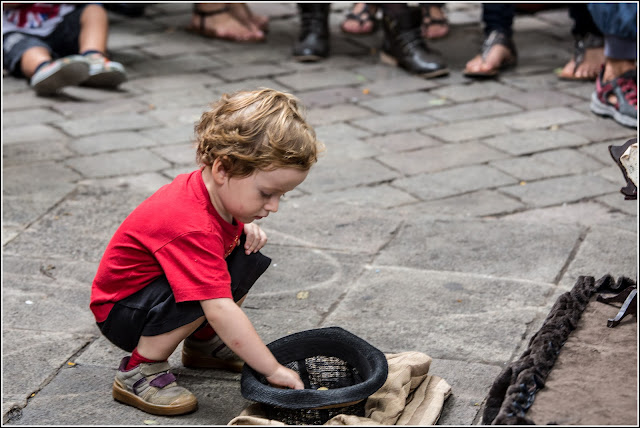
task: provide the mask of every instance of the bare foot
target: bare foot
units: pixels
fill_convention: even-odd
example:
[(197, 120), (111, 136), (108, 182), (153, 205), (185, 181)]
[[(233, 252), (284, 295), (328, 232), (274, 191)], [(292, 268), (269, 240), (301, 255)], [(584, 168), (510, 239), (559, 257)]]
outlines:
[(607, 82), (616, 78), (628, 71), (636, 68), (635, 61), (627, 60), (619, 60), (607, 58), (605, 62), (605, 67), (603, 75), (603, 82)]
[(232, 3), (234, 4), (229, 4), (230, 12), (235, 18), (246, 26), (257, 32), (265, 32), (268, 28), (269, 18), (262, 15), (257, 15), (252, 12), (247, 4), (243, 3)]
[(495, 44), (490, 50), (485, 59), (483, 59), (481, 54), (479, 54), (467, 63), (464, 72), (468, 74), (496, 74), (502, 66), (512, 58), (512, 54), (506, 46)]
[(559, 75), (562, 78), (569, 79), (590, 80), (595, 81), (605, 60), (603, 48), (592, 48), (590, 49), (585, 49), (584, 60), (577, 68), (574, 57), (565, 65)]
[(197, 5), (199, 13), (193, 13), (191, 20), (190, 30), (206, 37), (226, 39), (227, 40), (243, 42), (250, 41), (260, 41), (264, 40), (264, 34), (262, 31), (248, 27), (236, 19), (231, 12), (231, 8), (229, 4), (215, 3), (201, 3)]

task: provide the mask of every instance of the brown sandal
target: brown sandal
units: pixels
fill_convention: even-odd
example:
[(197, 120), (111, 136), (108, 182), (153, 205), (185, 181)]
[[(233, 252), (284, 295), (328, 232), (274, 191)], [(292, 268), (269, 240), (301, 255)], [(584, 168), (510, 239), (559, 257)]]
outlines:
[[(375, 33), (378, 28), (378, 21), (376, 17), (378, 9), (376, 5), (364, 3), (363, 9), (359, 12), (355, 12), (355, 5), (347, 14), (340, 27), (344, 33), (358, 35), (365, 35)], [(359, 31), (350, 31), (345, 29), (345, 23), (348, 21), (358, 21)], [(371, 30), (362, 30), (367, 23), (371, 24)]]
[[(450, 29), (448, 20), (441, 6), (423, 4), (421, 7), (423, 14), (423, 20), (421, 28), (422, 37), (426, 39), (439, 39), (447, 36)], [(443, 29), (441, 33), (437, 35), (430, 35), (429, 27), (436, 27), (439, 26)], [(431, 8), (438, 8), (440, 11), (441, 17), (432, 17), (430, 12)]]

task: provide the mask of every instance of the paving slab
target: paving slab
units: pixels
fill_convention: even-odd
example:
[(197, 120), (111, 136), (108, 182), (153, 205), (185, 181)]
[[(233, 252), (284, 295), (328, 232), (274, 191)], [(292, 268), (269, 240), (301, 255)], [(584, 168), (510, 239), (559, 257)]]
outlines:
[(63, 141), (67, 139), (67, 135), (55, 128), (45, 124), (32, 124), (20, 126), (11, 126), (11, 123), (3, 123), (3, 138), (2, 145), (36, 141), (41, 141), (45, 139), (52, 141), (61, 140)]
[(329, 191), (352, 187), (384, 182), (391, 180), (398, 177), (398, 173), (379, 163), (371, 159), (333, 159), (330, 164), (318, 164), (316, 168), (310, 172), (307, 178), (300, 187), (303, 190), (311, 192), (325, 191)]
[(374, 115), (371, 111), (352, 104), (343, 104), (341, 105), (335, 105), (328, 107), (310, 109), (307, 113), (307, 121), (315, 127), (323, 126), (333, 123), (368, 117)]
[(509, 125), (517, 130), (521, 130), (547, 128), (556, 125), (560, 125), (584, 121), (590, 119), (590, 117), (566, 107), (555, 107), (551, 108), (536, 110), (514, 114), (509, 117)]
[(438, 218), (448, 218), (455, 217), (470, 218), (503, 215), (515, 212), (523, 209), (525, 205), (511, 197), (502, 194), (498, 191), (492, 190), (480, 190), (464, 194), (415, 204), (397, 207), (394, 211), (400, 213), (406, 217), (414, 216), (422, 213)]
[(293, 202), (295, 204), (313, 205), (319, 203), (330, 205), (334, 205), (357, 206), (363, 208), (378, 208), (387, 209), (419, 202), (419, 200), (406, 192), (390, 185), (383, 184), (376, 186), (363, 186), (327, 192), (318, 193), (302, 196)]
[[(446, 99), (436, 97), (424, 92), (414, 92), (412, 93), (381, 97), (376, 98), (371, 100), (361, 101), (359, 105), (366, 107), (379, 113), (388, 114), (399, 112), (408, 112), (426, 109), (438, 106), (438, 107), (447, 105)], [(439, 117), (435, 112), (432, 116)]]
[(387, 154), (377, 158), (383, 163), (396, 170), (401, 171), (408, 175), (414, 175), (420, 173), (437, 173), (441, 171), (453, 168), (457, 168), (468, 165), (476, 165), (507, 157), (504, 153), (477, 142), (464, 142), (466, 143), (451, 144), (435, 147), (429, 147), (418, 150), (402, 152), (395, 154)]
[(484, 400), (485, 393), (502, 370), (501, 366), (478, 363), (473, 363), (452, 359), (442, 359), (434, 358), (430, 366), (429, 373), (441, 377), (447, 381), (452, 389), (452, 395), (445, 403), (438, 425), (446, 425), (450, 426), (469, 425), (469, 421), (473, 420)]
[(461, 121), (466, 120), (471, 120), (486, 117), (505, 115), (522, 111), (522, 109), (518, 107), (500, 100), (484, 100), (458, 104), (451, 106), (443, 105), (437, 109), (429, 110), (429, 115), (435, 117), (444, 122), (447, 122), (454, 118)]
[(432, 137), (413, 131), (407, 131), (405, 132), (397, 132), (384, 135), (365, 138), (364, 141), (370, 144), (372, 144), (384, 153), (392, 153), (442, 145), (442, 142)]
[[(3, 382), (3, 402), (7, 399), (13, 402), (21, 402), (26, 406), (26, 400), (46, 386), (66, 363), (70, 359), (87, 344), (90, 338), (86, 336), (61, 332), (18, 329), (4, 327), (2, 336), (3, 348), (3, 375), (5, 379), (11, 379), (11, 382)], [(25, 370), (24, 358), (25, 352), (31, 355), (29, 370)]]
[(62, 121), (57, 125), (65, 132), (74, 137), (80, 137), (85, 135), (96, 134), (107, 131), (113, 132), (117, 131), (134, 130), (149, 128), (160, 125), (161, 123), (146, 115), (135, 114), (117, 114), (101, 117), (97, 117), (77, 119)]
[(579, 146), (588, 144), (589, 140), (579, 135), (565, 131), (562, 129), (548, 129), (544, 130), (536, 130), (499, 135), (488, 138), (482, 140), (483, 143), (512, 155), (524, 155), (542, 151), (564, 147)]
[(417, 216), (402, 226), (393, 239), (379, 254), (375, 260), (375, 264), (400, 266), (438, 271), (473, 273), (508, 278), (517, 278), (548, 283), (553, 283), (567, 261), (568, 256), (580, 238), (582, 230), (577, 226), (565, 224), (537, 225), (526, 223), (495, 220), (453, 220), (431, 219), (425, 215), (420, 222), (421, 217)]
[(424, 201), (432, 200), (459, 195), (483, 189), (490, 189), (517, 183), (517, 179), (487, 165), (471, 165), (430, 173), (424, 173), (405, 178), (394, 180), (393, 185), (415, 196)]
[(49, 161), (59, 161), (70, 157), (74, 154), (67, 146), (64, 141), (33, 141), (13, 144), (7, 144), (2, 146), (3, 156), (3, 166), (7, 167), (12, 166), (18, 166), (33, 163), (40, 163), (45, 159)]
[(384, 133), (417, 130), (423, 127), (439, 123), (436, 119), (433, 119), (423, 114), (415, 113), (399, 113), (397, 114), (391, 114), (379, 117), (375, 117), (351, 121), (354, 125), (367, 130), (373, 133), (379, 134)]
[[(552, 289), (552, 285), (527, 281), (521, 282), (486, 276), (434, 271), (424, 268), (411, 269), (379, 265), (377, 260), (360, 278), (325, 321), (325, 325), (339, 325), (369, 341), (384, 352), (419, 351), (436, 358), (479, 361), (495, 364), (510, 358), (513, 350), (513, 341), (517, 341), (535, 315), (529, 308), (542, 304), (540, 288), (547, 292)], [(483, 327), (489, 322), (494, 324), (490, 331)], [(429, 299), (416, 299), (417, 295), (428, 295)], [(399, 275), (404, 279), (398, 282)]]
[[(359, 253), (375, 253), (388, 243), (390, 238), (399, 225), (400, 219), (388, 217), (383, 210), (374, 210), (370, 208), (318, 203), (312, 206), (297, 204), (292, 199), (289, 205), (281, 204), (279, 215), (264, 221), (263, 227), (272, 233), (271, 242), (281, 244), (307, 246)], [(311, 215), (314, 219), (312, 228), (299, 220)]]
[(595, 176), (582, 174), (566, 177), (551, 178), (516, 186), (510, 186), (500, 189), (504, 192), (518, 198), (527, 204), (534, 207), (541, 207), (555, 205), (567, 202), (575, 202), (585, 198), (599, 196), (607, 193), (612, 190), (612, 184), (608, 181), (602, 178)]
[(431, 126), (420, 129), (420, 132), (448, 142), (459, 142), (467, 140), (476, 139), (508, 133), (510, 129), (507, 125), (509, 121), (504, 118), (488, 118), (484, 119), (480, 119), (449, 123), (443, 125)]
[(530, 181), (572, 174), (582, 174), (602, 168), (603, 164), (591, 157), (574, 150), (561, 149), (559, 150), (552, 150), (525, 157), (502, 159), (490, 162), (490, 165), (515, 177), (523, 181)]
[(57, 204), (67, 195), (73, 191), (75, 187), (72, 182), (79, 179), (80, 175), (58, 163), (46, 162), (3, 168), (3, 222), (16, 223), (26, 226), (44, 214)]

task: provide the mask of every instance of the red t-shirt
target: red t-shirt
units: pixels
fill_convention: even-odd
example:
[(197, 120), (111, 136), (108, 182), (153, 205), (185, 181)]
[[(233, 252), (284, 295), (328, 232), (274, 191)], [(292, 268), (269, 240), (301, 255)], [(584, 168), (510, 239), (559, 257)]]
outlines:
[(175, 296), (176, 302), (217, 298), (232, 298), (230, 286), (231, 281), (225, 259), (237, 245), (244, 225), (236, 221), (231, 225), (219, 215), (211, 202), (201, 174), (201, 169), (191, 173), (178, 175), (173, 182), (164, 186), (138, 206), (124, 221), (117, 230), (108, 245), (102, 258), (92, 285), (90, 307), (98, 323), (105, 320), (114, 303), (137, 292), (162, 274), (166, 276)]

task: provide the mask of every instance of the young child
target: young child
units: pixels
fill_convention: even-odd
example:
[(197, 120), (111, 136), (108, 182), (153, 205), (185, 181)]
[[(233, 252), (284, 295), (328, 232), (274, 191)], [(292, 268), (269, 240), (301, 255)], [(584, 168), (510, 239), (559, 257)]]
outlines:
[[(243, 361), (260, 373), (273, 385), (298, 389), (305, 388), (297, 373), (279, 364), (260, 338), (240, 306), (252, 284), (265, 269), (263, 255), (258, 252), (266, 243), (266, 234), (253, 222), (277, 211), (280, 198), (303, 182), (316, 159), (321, 145), (316, 139), (314, 130), (305, 122), (296, 97), (269, 88), (254, 91), (226, 94), (203, 115), (195, 128), (199, 169), (176, 177), (173, 182), (164, 186), (135, 209), (118, 228), (105, 251), (92, 286), (90, 307), (101, 331), (112, 343), (133, 354), (122, 359), (113, 386), (113, 398), (153, 414), (170, 415), (192, 412), (197, 406), (197, 400), (191, 392), (177, 385), (166, 360), (183, 340), (182, 361), (188, 367), (241, 369)], [(233, 249), (242, 241), (243, 248)]]
[(30, 80), (30, 85), (38, 95), (52, 95), (65, 86), (82, 85), (97, 87), (114, 88), (127, 79), (124, 67), (120, 63), (109, 60), (106, 55), (106, 48), (108, 33), (108, 17), (104, 8), (98, 4), (30, 3), (3, 3), (3, 67), (16, 77), (25, 77)]

